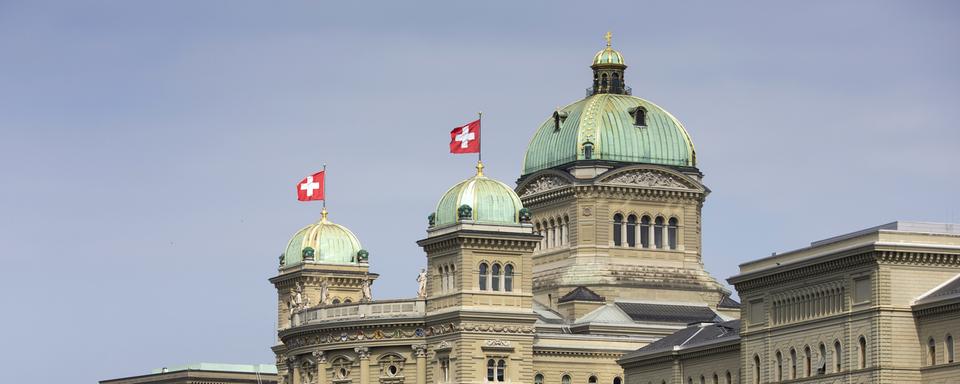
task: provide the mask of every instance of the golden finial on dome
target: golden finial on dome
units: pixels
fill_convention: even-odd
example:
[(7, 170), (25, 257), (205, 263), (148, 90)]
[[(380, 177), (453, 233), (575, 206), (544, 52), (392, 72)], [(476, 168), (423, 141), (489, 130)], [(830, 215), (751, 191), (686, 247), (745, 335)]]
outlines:
[(324, 223), (328, 223), (328, 218), (327, 220), (328, 213), (327, 209), (324, 207), (321, 212), (321, 222)]
[(484, 166), (481, 161), (478, 160), (477, 166), (476, 167), (477, 171), (477, 175), (478, 177), (482, 177), (483, 175), (483, 170)]
[(612, 34), (609, 30), (604, 36), (604, 37), (606, 41), (606, 45), (607, 47), (611, 47)]

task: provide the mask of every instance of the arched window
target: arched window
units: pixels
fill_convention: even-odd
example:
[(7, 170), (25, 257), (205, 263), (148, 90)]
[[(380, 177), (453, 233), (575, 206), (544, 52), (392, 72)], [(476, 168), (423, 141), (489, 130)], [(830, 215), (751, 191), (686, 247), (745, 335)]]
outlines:
[(333, 299), (332, 302), (333, 305), (336, 305), (341, 303), (342, 302), (338, 299)]
[(678, 220), (675, 218), (670, 218), (668, 222), (668, 244), (669, 248), (673, 250), (677, 249), (678, 239), (677, 240), (678, 234)]
[(688, 384), (693, 384), (693, 379), (692, 377), (688, 377)]
[(544, 377), (543, 375), (538, 373), (538, 374), (535, 375), (534, 380), (534, 384), (543, 384), (544, 382)]
[(488, 270), (488, 265), (485, 263), (481, 263), (479, 267), (479, 289), (482, 291), (487, 290)]
[(776, 361), (776, 369), (775, 376), (777, 381), (782, 381), (783, 379), (783, 368), (782, 353), (778, 350), (775, 355)]
[(352, 300), (348, 298), (346, 299), (344, 299), (343, 303), (346, 304), (348, 304), (352, 302)]
[(498, 382), (505, 382), (506, 370), (506, 363), (504, 359), (500, 359), (497, 363), (497, 373), (496, 377)]
[(450, 265), (449, 270), (449, 286), (451, 291), (455, 289), (456, 289), (456, 266), (454, 265)]
[(587, 160), (591, 160), (592, 158), (593, 149), (593, 145), (591, 142), (587, 142), (583, 144), (584, 159)]
[(496, 361), (492, 359), (489, 359), (487, 363), (487, 381), (492, 383), (495, 379), (496, 369)]
[(841, 372), (842, 368), (842, 362), (841, 345), (838, 339), (834, 345), (834, 372)]
[(601, 75), (601, 88), (605, 91), (606, 91), (608, 83), (607, 76), (605, 73)]
[(725, 384), (732, 384), (732, 374), (728, 371), (726, 371), (725, 376)]
[(491, 269), (491, 279), (492, 283), (491, 286), (493, 291), (500, 291), (501, 266), (499, 263), (494, 263)]
[(700, 375), (699, 384), (706, 384), (705, 377), (702, 375)]
[[(543, 232), (540, 223), (536, 223), (536, 229), (535, 234), (543, 236)], [(537, 248), (538, 250), (543, 248), (544, 239), (542, 237), (539, 243), (538, 242)]]
[(753, 370), (753, 383), (756, 384), (760, 384), (761, 380), (761, 372), (760, 359), (759, 355), (755, 355), (753, 361), (754, 359)]
[(443, 266), (438, 266), (437, 269), (439, 280), (440, 285), (439, 290), (441, 292), (445, 292), (446, 288), (446, 282), (445, 284), (446, 275)]
[(564, 228), (563, 235), (562, 244), (565, 245), (569, 244), (569, 217), (565, 215), (563, 218), (563, 230)]
[(628, 247), (636, 247), (636, 227), (637, 217), (634, 215), (630, 215), (627, 220), (626, 229), (626, 239)]
[(718, 375), (715, 372), (713, 375), (713, 379), (712, 384), (720, 384)]
[(511, 292), (513, 287), (513, 282), (514, 268), (512, 264), (506, 264), (504, 267), (504, 291)]
[(954, 340), (952, 335), (948, 334), (946, 337), (945, 341), (946, 359), (946, 363), (953, 363), (955, 360), (954, 344)]
[(811, 351), (808, 345), (804, 349), (804, 370), (805, 376), (803, 377), (807, 377), (811, 376), (811, 368), (812, 364)]
[(663, 217), (658, 217), (655, 219), (654, 234), (654, 241), (656, 249), (663, 249), (663, 239), (664, 225), (665, 221)]
[(928, 341), (928, 361), (929, 365), (936, 365), (936, 345), (935, 340), (931, 337)]
[(618, 377), (615, 377), (613, 380), (613, 384), (622, 384), (622, 378)]
[(864, 336), (860, 336), (858, 342), (859, 346), (858, 355), (858, 365), (860, 369), (864, 369), (867, 365), (866, 360), (867, 355), (866, 354), (866, 340)]
[(596, 384), (597, 382), (597, 377), (595, 376), (590, 376), (588, 379), (588, 383), (591, 384)]
[(641, 219), (640, 226), (640, 237), (641, 247), (646, 248), (650, 248), (650, 232), (649, 234), (650, 228), (651, 220), (649, 216), (644, 215)]
[(642, 107), (637, 107), (634, 113), (634, 120), (635, 118), (634, 124), (639, 127), (643, 127), (647, 125), (646, 122), (646, 110)]
[(826, 373), (826, 348), (824, 343), (820, 343), (819, 348), (819, 357), (817, 369), (817, 374), (822, 375)]
[(623, 218), (622, 214), (618, 213), (614, 215), (612, 232), (613, 238), (613, 246), (621, 246), (622, 242), (622, 226)]
[(549, 248), (553, 248), (557, 246), (558, 244), (557, 237), (558, 228), (556, 223), (552, 218), (549, 223), (550, 223), (550, 241)]
[(797, 354), (795, 349), (791, 348), (790, 353), (790, 357), (791, 361), (790, 362), (790, 379), (796, 379), (797, 375)]
[(561, 384), (571, 384), (571, 377), (568, 375), (563, 375), (561, 380)]

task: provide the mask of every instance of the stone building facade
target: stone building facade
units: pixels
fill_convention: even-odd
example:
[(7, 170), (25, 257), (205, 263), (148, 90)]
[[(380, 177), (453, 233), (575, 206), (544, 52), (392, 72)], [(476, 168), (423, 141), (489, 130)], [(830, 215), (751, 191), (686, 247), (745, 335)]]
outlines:
[(726, 383), (723, 372), (733, 372), (732, 383), (960, 383), (960, 366), (955, 357), (955, 336), (960, 330), (960, 224), (896, 222), (812, 243), (809, 247), (744, 263), (740, 274), (729, 279), (743, 298), (741, 320), (736, 323), (737, 331), (724, 337), (704, 337), (694, 349), (675, 337), (697, 327), (693, 326), (626, 356), (620, 360), (630, 383), (689, 383), (712, 382), (713, 372), (721, 372), (717, 382)]
[(625, 383), (617, 358), (684, 328), (690, 323), (728, 321), (739, 317), (740, 306), (723, 286), (702, 268), (700, 211), (709, 192), (697, 167), (693, 143), (680, 121), (650, 101), (634, 97), (625, 80), (626, 62), (609, 44), (593, 57), (593, 83), (585, 98), (553, 111), (533, 135), (516, 188), (486, 177), (479, 162), (476, 174), (444, 192), (428, 221), (425, 237), (418, 241), (426, 256), (418, 297), (399, 300), (375, 300), (368, 289), (378, 275), (369, 272), (369, 259), (377, 258), (361, 248), (358, 238), (349, 230), (330, 221), (327, 216), (296, 233), (286, 248), (277, 275), (270, 279), (278, 294), (278, 339), (274, 349), (280, 378), (285, 384), (454, 383)]

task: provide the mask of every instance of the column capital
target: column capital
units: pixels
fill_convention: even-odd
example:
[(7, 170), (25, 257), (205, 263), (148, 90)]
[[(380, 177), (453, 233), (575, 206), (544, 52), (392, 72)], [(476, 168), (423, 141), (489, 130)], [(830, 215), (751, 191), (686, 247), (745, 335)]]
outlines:
[(369, 359), (370, 355), (369, 348), (367, 347), (355, 347), (354, 349), (358, 356), (361, 360), (365, 360)]
[(312, 356), (315, 358), (317, 363), (324, 363), (326, 362), (326, 358), (324, 352), (320, 350), (317, 350), (312, 352)]
[(295, 356), (288, 356), (287, 355), (286, 360), (288, 364), (293, 364), (297, 361), (297, 357)]
[(426, 357), (427, 353), (427, 345), (425, 344), (415, 344), (410, 347), (415, 351), (415, 356), (419, 358), (422, 357)]

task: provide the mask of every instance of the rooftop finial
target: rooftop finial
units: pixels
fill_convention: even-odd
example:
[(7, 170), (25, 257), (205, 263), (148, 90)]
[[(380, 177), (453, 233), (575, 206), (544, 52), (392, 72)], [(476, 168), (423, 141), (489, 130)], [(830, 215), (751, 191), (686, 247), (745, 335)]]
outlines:
[(321, 212), (321, 221), (322, 223), (326, 223), (328, 222), (327, 215), (328, 217), (328, 212), (326, 208), (324, 206)]
[(604, 37), (606, 41), (606, 45), (607, 47), (611, 47), (612, 34), (609, 30), (604, 36)]
[(477, 176), (483, 176), (483, 170), (484, 166), (481, 161), (478, 160), (477, 167), (476, 165), (477, 172)]

